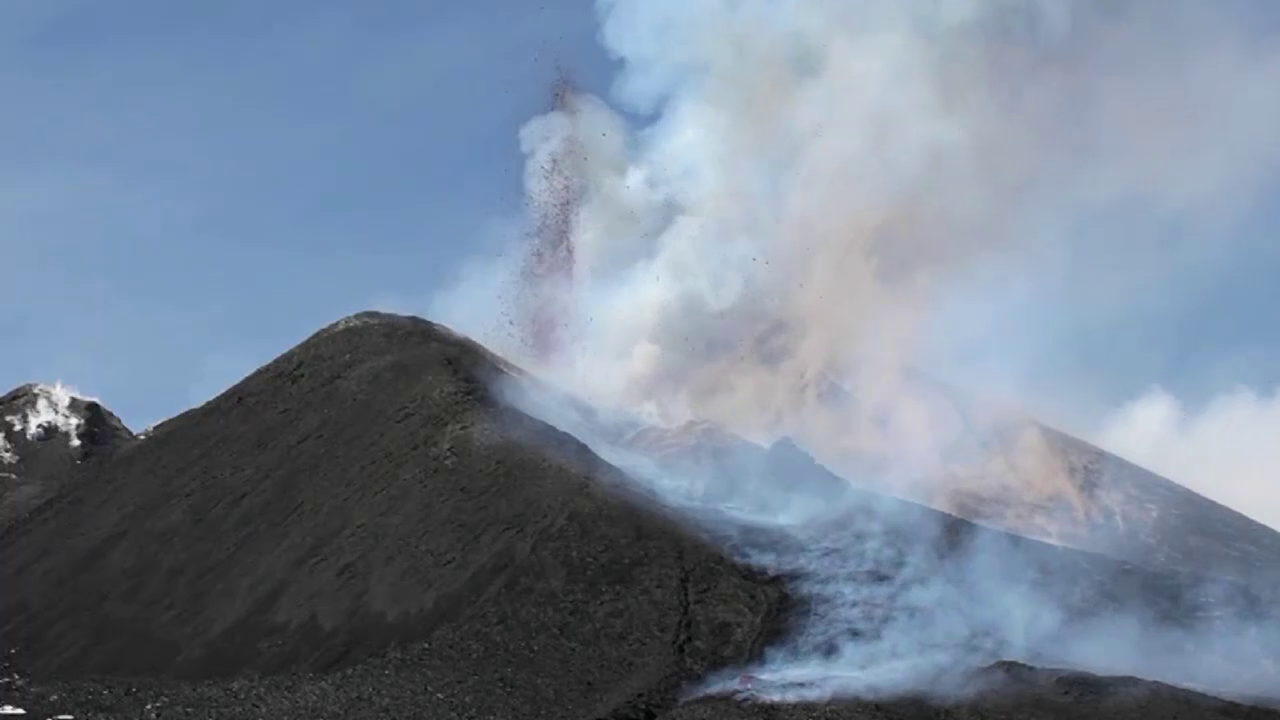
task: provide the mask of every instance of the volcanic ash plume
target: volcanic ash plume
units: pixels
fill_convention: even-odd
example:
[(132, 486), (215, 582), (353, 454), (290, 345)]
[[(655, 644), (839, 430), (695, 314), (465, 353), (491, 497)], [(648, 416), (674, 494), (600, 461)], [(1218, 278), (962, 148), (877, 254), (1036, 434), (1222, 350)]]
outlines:
[[(666, 425), (708, 419), (756, 440), (793, 436), (836, 467), (873, 457), (880, 474), (908, 482), (945, 475), (961, 438), (975, 428), (911, 379), (914, 365), (947, 371), (948, 344), (972, 339), (979, 322), (956, 311), (972, 294), (998, 294), (1006, 277), (1077, 283), (1075, 295), (1090, 300), (1125, 272), (1159, 277), (1192, 260), (1205, 241), (1161, 239), (1144, 216), (1202, 224), (1236, 213), (1280, 157), (1279, 45), (1249, 35), (1246, 3), (911, 0), (904, 2), (778, 0), (599, 0), (603, 41), (623, 63), (612, 107), (596, 97), (559, 90), (555, 108), (522, 129), (532, 239), (516, 312), (526, 318), (526, 361), (602, 405), (624, 408)], [(1032, 339), (985, 335), (991, 362), (1010, 344)], [(827, 403), (833, 392), (847, 391), (854, 402)], [(1048, 308), (1025, 307), (1026, 317), (1051, 316)]]
[[(1068, 458), (1019, 412), (965, 401), (926, 377), (964, 375), (975, 367), (1012, 368), (1011, 350), (1051, 340), (1059, 318), (1147, 302), (1223, 247), (1220, 233), (1162, 231), (1218, 227), (1249, 210), (1263, 181), (1280, 166), (1280, 48), (1253, 18), (1271, 5), (1247, 1), (1091, 0), (598, 0), (602, 41), (622, 65), (611, 101), (561, 88), (554, 108), (523, 127), (528, 218), (524, 261), (454, 292), (441, 319), (506, 353), (512, 346), (472, 317), (493, 306), (486, 291), (506, 282), (521, 332), (512, 360), (599, 408), (671, 430), (638, 433), (653, 449), (678, 434), (723, 438), (722, 428), (764, 445), (786, 436), (838, 474), (1029, 535), (1072, 544), (1078, 526), (1116, 502), (1077, 482), (1091, 457)], [(819, 690), (862, 693), (925, 686), (935, 669), (1001, 657), (1042, 657), (1100, 671), (1214, 684), (1265, 657), (1280, 635), (1222, 610), (1216, 624), (1171, 630), (1148, 617), (1097, 608), (1083, 621), (1058, 601), (1090, 583), (1110, 585), (1085, 571), (1031, 573), (1026, 558), (995, 541), (939, 561), (928, 548), (949, 543), (944, 526), (873, 503), (831, 526), (795, 519), (785, 507), (830, 508), (848, 498), (825, 485), (789, 486), (808, 470), (767, 475), (748, 455), (711, 494), (726, 502), (696, 509), (698, 518), (742, 514), (800, 542), (751, 548), (748, 559), (798, 577), (813, 609), (812, 622), (766, 659), (773, 678)], [(575, 424), (574, 409), (545, 399), (527, 404), (686, 508), (702, 502), (689, 479)], [(1212, 676), (1184, 648), (1216, 646), (1232, 661)], [(1036, 285), (1063, 288), (1058, 306), (1027, 301)], [(991, 322), (982, 309), (1012, 306), (1015, 329)], [(733, 455), (732, 442), (715, 442), (714, 452)]]

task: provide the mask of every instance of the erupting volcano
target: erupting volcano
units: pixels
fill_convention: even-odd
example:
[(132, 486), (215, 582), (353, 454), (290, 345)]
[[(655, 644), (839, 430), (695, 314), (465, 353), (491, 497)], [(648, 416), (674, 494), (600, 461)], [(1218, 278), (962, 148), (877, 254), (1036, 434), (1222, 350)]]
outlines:
[(585, 151), (579, 139), (577, 93), (566, 77), (562, 76), (555, 82), (551, 112), (564, 121), (558, 144), (550, 148), (528, 168), (526, 206), (528, 222), (526, 251), (521, 269), (521, 292), (517, 295), (520, 341), (530, 355), (544, 361), (551, 360), (562, 350), (571, 306), (566, 298), (574, 280), (574, 261), (573, 227), (584, 189), (581, 175)]

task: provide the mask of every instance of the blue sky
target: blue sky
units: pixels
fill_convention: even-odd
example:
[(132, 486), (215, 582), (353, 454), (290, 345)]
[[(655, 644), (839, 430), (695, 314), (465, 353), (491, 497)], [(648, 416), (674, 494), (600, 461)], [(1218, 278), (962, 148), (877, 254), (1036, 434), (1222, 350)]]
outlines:
[(590, 0), (350, 3), (344, 0), (179, 2), (164, 0), (8, 0), (0, 5), (0, 128), (4, 159), (0, 166), (0, 272), (6, 296), (0, 316), (0, 385), (60, 379), (104, 400), (134, 426), (155, 422), (212, 395), (324, 324), (357, 309), (420, 303), (466, 256), (483, 251), (487, 226), (518, 209), (521, 165), (517, 134), (520, 124), (545, 108), (558, 62), (588, 87), (608, 82), (609, 60), (597, 46)]
[[(467, 258), (493, 251), (486, 229), (518, 210), (521, 164), (516, 131), (525, 120), (544, 109), (558, 63), (589, 89), (606, 90), (614, 68), (598, 44), (591, 0), (354, 3), (336, 0), (223, 0), (211, 4), (165, 0), (7, 0), (0, 4), (0, 136), (4, 139), (0, 178), (0, 271), (6, 296), (0, 318), (0, 386), (58, 378), (102, 399), (138, 428), (208, 398), (329, 321), (355, 310), (377, 306), (426, 310), (428, 298)], [(1018, 362), (1033, 383), (1088, 376), (1107, 401), (1121, 402), (1157, 382), (1195, 404), (1240, 383), (1268, 392), (1280, 379), (1280, 203), (1272, 192), (1238, 225), (1213, 230), (1250, 239), (1202, 262), (1149, 303), (1124, 303), (1124, 312), (1066, 304), (1055, 333)]]

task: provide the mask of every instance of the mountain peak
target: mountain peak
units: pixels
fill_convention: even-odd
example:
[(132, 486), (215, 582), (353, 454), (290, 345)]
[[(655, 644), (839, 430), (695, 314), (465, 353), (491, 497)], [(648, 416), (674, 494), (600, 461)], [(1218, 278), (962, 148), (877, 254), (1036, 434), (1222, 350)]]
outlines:
[(132, 439), (133, 435), (120, 419), (97, 400), (83, 395), (63, 384), (28, 383), (0, 396), (0, 529), (34, 509), (79, 475), (81, 463)]
[(85, 420), (73, 405), (77, 402), (95, 402), (94, 400), (77, 395), (74, 390), (60, 383), (53, 385), (30, 383), (21, 386), (5, 396), (5, 406), (12, 406), (12, 413), (4, 415), (4, 421), (12, 431), (34, 441), (42, 441), (55, 434), (64, 436), (71, 447), (81, 446), (79, 434)]
[(454, 345), (496, 367), (504, 373), (525, 378), (528, 373), (473, 339), (445, 325), (421, 317), (374, 310), (364, 310), (344, 317), (322, 328), (297, 347), (295, 351), (310, 347), (319, 340), (348, 331), (384, 330), (409, 334), (420, 338)]
[(79, 459), (93, 448), (131, 437), (132, 433), (116, 415), (107, 409), (95, 398), (83, 395), (73, 388), (58, 382), (53, 384), (29, 383), (20, 386), (0, 397), (0, 462), (11, 465), (20, 462), (17, 446), (32, 443), (43, 443), (59, 437)]

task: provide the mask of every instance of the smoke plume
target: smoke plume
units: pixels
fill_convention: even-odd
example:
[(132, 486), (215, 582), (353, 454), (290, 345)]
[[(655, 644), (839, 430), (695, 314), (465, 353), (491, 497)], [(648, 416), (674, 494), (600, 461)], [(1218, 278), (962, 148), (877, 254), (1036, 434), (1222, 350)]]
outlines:
[[(849, 453), (890, 457), (906, 477), (936, 474), (941, 453), (962, 429), (912, 389), (904, 375), (942, 342), (962, 342), (965, 329), (946, 314), (974, 293), (995, 293), (1006, 276), (1075, 282), (1079, 296), (1114, 294), (1121, 283), (1137, 295), (1210, 249), (1196, 239), (1172, 240), (1159, 232), (1173, 218), (1192, 226), (1218, 222), (1241, 209), (1280, 156), (1273, 129), (1280, 118), (1280, 55), (1225, 6), (1173, 2), (1089, 3), (919, 0), (903, 3), (788, 1), (683, 3), (612, 0), (599, 2), (603, 42), (624, 64), (615, 90), (617, 110), (595, 97), (557, 89), (557, 107), (522, 129), (532, 237), (514, 315), (534, 315), (515, 353), (600, 404), (642, 410), (661, 423), (712, 420), (754, 439), (797, 436), (832, 463)], [(854, 390), (859, 402), (831, 417), (817, 402), (832, 382)]]
[[(927, 378), (947, 374), (951, 351), (982, 337), (986, 355), (965, 362), (1001, 365), (1009, 348), (1052, 334), (1053, 308), (1024, 306), (1026, 336), (1002, 335), (966, 309), (1018, 301), (1028, 283), (1061, 286), (1081, 308), (1147, 302), (1221, 246), (1222, 228), (1248, 212), (1280, 163), (1280, 46), (1255, 27), (1256, 3), (1167, 0), (703, 0), (597, 0), (602, 42), (623, 67), (609, 100), (559, 87), (553, 109), (522, 128), (529, 216), (522, 261), (496, 261), (484, 280), (451, 290), (435, 315), (604, 412), (684, 434), (701, 422), (766, 446), (788, 437), (845, 479), (949, 509), (959, 489), (1015, 504), (1053, 495), (1083, 518), (1090, 510), (1042, 433), (1022, 420), (1016, 404), (979, 406)], [(695, 515), (714, 511), (805, 539), (803, 553), (753, 546), (750, 559), (804, 576), (822, 622), (771, 657), (772, 675), (852, 693), (913, 686), (973, 643), (973, 626), (999, 640), (983, 652), (1033, 654), (1052, 645), (1077, 666), (1185, 681), (1206, 676), (1185, 665), (1155, 666), (1206, 631), (1162, 628), (1132, 612), (1071, 622), (1052, 596), (1071, 579), (1031, 586), (1019, 560), (992, 541), (943, 566), (899, 548), (928, 546), (940, 531), (912, 515), (855, 502), (871, 519), (857, 535), (812, 535), (813, 516), (779, 511), (795, 502), (775, 479), (741, 477), (713, 503), (691, 489), (691, 476), (654, 462), (620, 434), (595, 432), (565, 408), (525, 399), (527, 407), (572, 430)], [(503, 286), (511, 325), (496, 331), (488, 318), (494, 286)], [(1025, 525), (1005, 524), (1047, 540), (1063, 532), (1038, 520)], [(928, 610), (935, 606), (981, 607), (981, 617), (954, 618)], [(1108, 436), (1119, 450), (1151, 452), (1118, 431)], [(838, 493), (814, 498), (818, 506), (853, 502)], [(814, 628), (863, 628), (839, 639)]]

